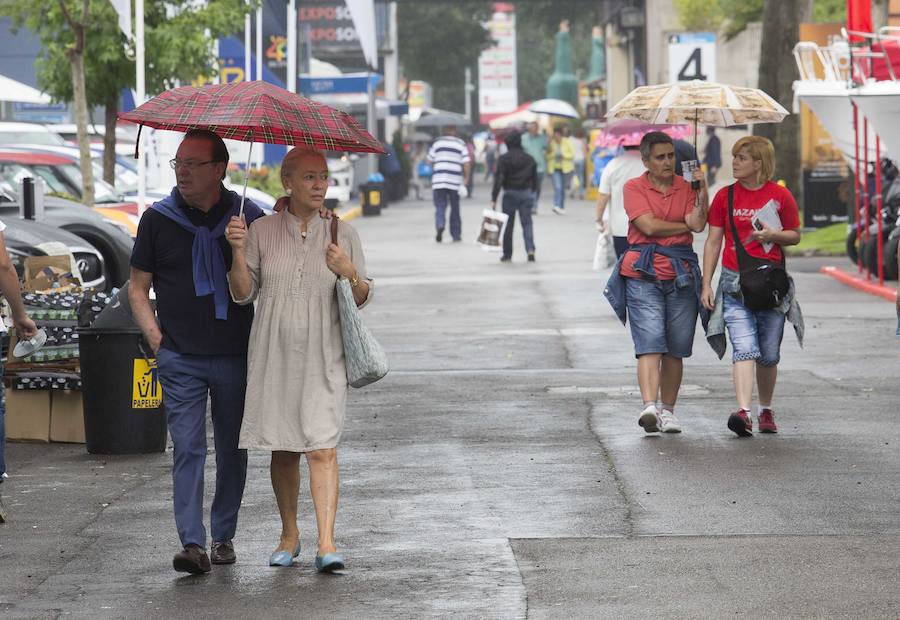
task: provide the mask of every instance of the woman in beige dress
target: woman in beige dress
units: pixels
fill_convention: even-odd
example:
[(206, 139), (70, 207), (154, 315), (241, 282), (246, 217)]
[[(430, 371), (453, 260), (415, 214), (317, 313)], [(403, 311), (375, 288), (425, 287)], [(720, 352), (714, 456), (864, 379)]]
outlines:
[(234, 253), (229, 279), (231, 294), (236, 304), (258, 303), (250, 336), (245, 410), (240, 439), (240, 448), (271, 450), (271, 478), (282, 523), (281, 539), (269, 562), (271, 566), (291, 566), (300, 552), (300, 537), (297, 522), (301, 454), (306, 454), (318, 530), (316, 568), (320, 573), (343, 569), (345, 560), (336, 553), (333, 531), (338, 499), (338, 471), (336, 449), (343, 429), (347, 387), (340, 322), (335, 292), (336, 276), (349, 280), (356, 304), (362, 308), (371, 297), (372, 282), (366, 278), (364, 257), (357, 232), (345, 222), (339, 222), (338, 245), (331, 244), (330, 217), (320, 217), (328, 184), (328, 170), (324, 156), (319, 151), (295, 148), (283, 160), (280, 178), (290, 198), (289, 206), (277, 214), (258, 219), (248, 231), (242, 219), (232, 218), (225, 232)]

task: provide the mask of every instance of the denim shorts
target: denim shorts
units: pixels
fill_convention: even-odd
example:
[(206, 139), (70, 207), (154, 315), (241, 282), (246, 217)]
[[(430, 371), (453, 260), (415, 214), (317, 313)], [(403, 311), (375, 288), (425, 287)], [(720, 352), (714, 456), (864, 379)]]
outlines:
[(782, 341), (785, 323), (785, 315), (777, 310), (751, 311), (736, 297), (730, 294), (723, 294), (724, 320), (732, 346), (733, 353), (732, 358), (733, 362), (755, 360), (762, 366), (776, 366), (780, 360), (780, 346)]
[(626, 305), (636, 357), (646, 354), (661, 353), (678, 358), (691, 357), (698, 312), (698, 299), (693, 283), (680, 289), (676, 287), (674, 280), (652, 281), (628, 277), (626, 281)]

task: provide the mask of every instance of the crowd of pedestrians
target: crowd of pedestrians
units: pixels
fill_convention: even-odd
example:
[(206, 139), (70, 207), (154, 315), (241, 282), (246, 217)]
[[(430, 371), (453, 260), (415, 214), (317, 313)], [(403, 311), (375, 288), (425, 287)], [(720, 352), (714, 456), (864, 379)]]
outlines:
[[(286, 195), (267, 218), (257, 206), (223, 187), (229, 154), (222, 139), (208, 130), (192, 130), (186, 134), (171, 165), (178, 181), (168, 197), (154, 204), (141, 219), (131, 261), (130, 303), (135, 320), (155, 353), (173, 449), (173, 514), (181, 548), (172, 558), (175, 571), (199, 574), (236, 561), (234, 542), (247, 473), (247, 449), (271, 452), (270, 476), (281, 524), (268, 565), (291, 567), (301, 553), (301, 533), (297, 525), (301, 459), (305, 454), (316, 521), (315, 568), (324, 574), (345, 568), (346, 561), (336, 548), (334, 531), (339, 495), (337, 448), (343, 432), (347, 385), (340, 317), (334, 292), (337, 279), (346, 279), (358, 308), (370, 303), (375, 285), (368, 277), (360, 238), (350, 224), (335, 221), (323, 204), (330, 177), (323, 153), (296, 147), (283, 160), (280, 177)], [(617, 257), (604, 292), (618, 318), (630, 327), (642, 403), (636, 420), (646, 433), (679, 433), (685, 430), (676, 412), (686, 357), (691, 357), (698, 317), (711, 347), (722, 358), (730, 340), (736, 409), (726, 417), (726, 427), (739, 436), (776, 432), (774, 396), (785, 322), (791, 322), (802, 345), (803, 319), (792, 278), (787, 273), (783, 248), (800, 242), (798, 207), (789, 190), (773, 182), (775, 155), (772, 143), (761, 137), (743, 137), (732, 148), (734, 183), (719, 190), (710, 202), (708, 187), (722, 163), (714, 133), (705, 153), (706, 173), (697, 165), (687, 179), (678, 174), (680, 144), (664, 133), (654, 130), (610, 160), (600, 178), (596, 220), (600, 234), (611, 234)], [(519, 220), (528, 262), (536, 261), (533, 221), (544, 175), (552, 177), (555, 213), (563, 214), (572, 175), (584, 189), (584, 137), (555, 128), (550, 139), (531, 123), (525, 132), (510, 132), (488, 157), (492, 209), (499, 203), (509, 219), (502, 240), (502, 262), (512, 261), (515, 224)], [(463, 239), (459, 197), (473, 176), (471, 150), (450, 126), (422, 158), (430, 166), (436, 241), (441, 243), (447, 225), (453, 242)], [(20, 338), (33, 336), (35, 327), (25, 314), (0, 231), (0, 289), (9, 301)], [(207, 530), (204, 520), (204, 472), (207, 453), (206, 405), (211, 405), (217, 474)], [(702, 259), (693, 250), (693, 235), (709, 229)], [(3, 438), (0, 434), (0, 484), (5, 476)], [(755, 379), (758, 397), (756, 410), (751, 406)], [(156, 310), (150, 304), (150, 287), (156, 292)], [(720, 266), (717, 287), (712, 278)]]

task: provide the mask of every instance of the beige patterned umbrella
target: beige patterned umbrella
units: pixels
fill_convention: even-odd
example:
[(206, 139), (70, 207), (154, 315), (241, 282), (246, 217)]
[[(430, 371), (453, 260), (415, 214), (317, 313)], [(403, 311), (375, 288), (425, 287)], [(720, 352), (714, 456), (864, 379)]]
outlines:
[(789, 112), (763, 91), (753, 88), (739, 87), (695, 80), (658, 85), (638, 87), (616, 104), (607, 114), (608, 119), (636, 119), (652, 124), (674, 124), (691, 123), (722, 127), (754, 123), (781, 122)]

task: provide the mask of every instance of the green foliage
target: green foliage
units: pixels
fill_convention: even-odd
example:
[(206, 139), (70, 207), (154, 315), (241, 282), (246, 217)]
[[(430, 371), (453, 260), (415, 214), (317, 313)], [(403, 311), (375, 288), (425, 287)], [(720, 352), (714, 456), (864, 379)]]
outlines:
[(452, 3), (442, 4), (422, 2), (398, 4), (398, 43), (400, 60), (405, 76), (412, 80), (425, 80), (433, 86), (433, 103), (435, 107), (461, 112), (465, 110), (464, 87), (466, 66), (471, 67), (474, 82), (477, 75), (477, 62), (481, 51), (490, 46), (492, 41), (482, 25), (490, 16), (489, 3), (481, 1), (461, 0)]
[(846, 247), (847, 225), (840, 223), (803, 233), (801, 241), (798, 245), (785, 248), (786, 252), (789, 256), (840, 256), (846, 254)]
[[(749, 23), (762, 21), (765, 0), (718, 0), (720, 14), (726, 16), (725, 38), (730, 40), (742, 32)], [(815, 0), (812, 4), (813, 8), (811, 22), (816, 23), (843, 23), (846, 19), (846, 0)], [(681, 1), (692, 2), (701, 2), (705, 0), (676, 0), (676, 3)]]
[[(285, 195), (284, 187), (281, 182), (280, 175), (281, 165), (274, 166), (263, 166), (259, 168), (251, 168), (249, 172), (248, 187), (258, 189), (276, 197)], [(235, 187), (242, 187), (244, 183), (244, 170), (232, 170), (227, 173)]]
[(717, 32), (724, 20), (724, 14), (720, 0), (674, 0), (674, 6), (684, 29), (688, 31), (704, 31)]
[(580, 0), (533, 0), (526, 3), (517, 4), (516, 22), (517, 34), (517, 69), (519, 102), (524, 102), (544, 98), (547, 81), (554, 69), (555, 38), (561, 20), (569, 18), (573, 71), (580, 80), (589, 74), (592, 38), (591, 33), (593, 27), (601, 23), (602, 3), (587, 3)]
[(745, 30), (749, 23), (758, 22), (762, 20), (765, 0), (719, 0), (721, 11), (727, 17), (725, 31), (725, 39), (729, 40), (735, 37)]
[(842, 23), (846, 22), (847, 14), (846, 16), (847, 5), (846, 0), (816, 0), (813, 4), (813, 12), (812, 21), (816, 23)]
[[(213, 39), (239, 31), (243, 24), (243, 14), (249, 7), (241, 0), (216, 0), (191, 9), (191, 2), (183, 0), (147, 0), (145, 17), (146, 85), (148, 93), (160, 92), (172, 86), (175, 81), (189, 82), (201, 75), (213, 73)], [(90, 0), (84, 57), (88, 106), (103, 105), (123, 89), (134, 86), (135, 68), (133, 53), (118, 27), (117, 16), (109, 0)], [(26, 27), (39, 37), (42, 47), (41, 55), (36, 62), (39, 87), (56, 100), (68, 102), (73, 99), (71, 70), (64, 50), (74, 43), (74, 36), (64, 18), (58, 0), (1, 0), (0, 16), (12, 18), (15, 27)], [(72, 15), (80, 15), (77, 0), (63, 0)]]

